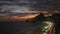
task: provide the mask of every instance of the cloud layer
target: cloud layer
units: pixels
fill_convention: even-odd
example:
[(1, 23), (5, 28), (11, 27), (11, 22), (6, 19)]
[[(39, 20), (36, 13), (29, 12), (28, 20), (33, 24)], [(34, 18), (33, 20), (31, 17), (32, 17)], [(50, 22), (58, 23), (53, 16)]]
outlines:
[(4, 5), (1, 7), (0, 8), (1, 8), (0, 12), (5, 13), (3, 12), (8, 13), (36, 13), (38, 11), (32, 11), (31, 12), (30, 7), (21, 6), (15, 5), (10, 6)]

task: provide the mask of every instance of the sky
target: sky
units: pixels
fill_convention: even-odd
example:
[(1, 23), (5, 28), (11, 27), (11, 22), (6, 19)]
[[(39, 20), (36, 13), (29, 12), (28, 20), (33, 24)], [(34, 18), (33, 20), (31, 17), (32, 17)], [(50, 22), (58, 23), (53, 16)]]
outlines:
[[(21, 10), (20, 9), (23, 9), (22, 11), (25, 13), (25, 12), (31, 12), (33, 13), (37, 11), (43, 12), (42, 11), (48, 11), (48, 12), (60, 11), (59, 9), (60, 9), (60, 0), (0, 0), (0, 5), (4, 5), (0, 7), (2, 8), (2, 12), (4, 12), (4, 10), (8, 10), (8, 8), (10, 9), (10, 7), (13, 8), (12, 11), (16, 12), (17, 11), (17, 13), (21, 12)], [(33, 10), (33, 11), (29, 11), (29, 10)], [(15, 11), (13, 9), (16, 9)], [(13, 5), (15, 6), (13, 7)], [(16, 6), (17, 8), (15, 8)], [(28, 7), (25, 7), (28, 6)], [(8, 5), (8, 7), (7, 6)], [(25, 8), (27, 8), (25, 9)], [(41, 11), (41, 10), (43, 10)], [(22, 6), (22, 7), (21, 7)], [(5, 8), (6, 8), (6, 9)], [(18, 9), (17, 9), (18, 8)], [(26, 10), (26, 11), (25, 11)], [(9, 12), (9, 11), (8, 12)]]
[[(24, 15), (25, 16), (28, 15), (27, 18), (29, 15), (29, 14), (33, 15), (30, 13), (37, 13), (35, 14), (44, 13), (60, 13), (60, 0), (34, 0), (36, 1), (32, 0), (0, 0), (0, 6), (1, 4), (0, 9), (0, 16), (3, 16), (14, 15), (12, 16), (16, 15), (18, 17), (17, 15), (19, 14), (21, 18), (21, 15)], [(26, 12), (28, 14), (25, 15), (25, 14)], [(22, 12), (23, 14), (21, 14)], [(34, 14), (34, 16), (35, 16), (35, 15)]]
[[(40, 10), (44, 10), (44, 11), (46, 10), (50, 12), (51, 11), (52, 12), (52, 11), (56, 11), (57, 10), (57, 11), (60, 11), (59, 9), (60, 9), (60, 0), (36, 0), (34, 1), (34, 0), (0, 0), (0, 5), (4, 5), (4, 7), (7, 7), (8, 4), (8, 7), (10, 7), (9, 5), (11, 5), (11, 7), (13, 7), (13, 5), (15, 5), (14, 7), (17, 7), (16, 5), (18, 5), (18, 7), (22, 8), (20, 6), (28, 6), (28, 7), (32, 7), (33, 9), (32, 10), (37, 10), (38, 11), (39, 10), (40, 11)], [(27, 8), (27, 9), (31, 9), (31, 8)], [(26, 10), (24, 9), (25, 7), (23, 9)], [(6, 6), (5, 5), (6, 5)], [(33, 7), (32, 6), (33, 6)], [(18, 10), (18, 9), (17, 9)], [(31, 11), (30, 11), (31, 12)]]

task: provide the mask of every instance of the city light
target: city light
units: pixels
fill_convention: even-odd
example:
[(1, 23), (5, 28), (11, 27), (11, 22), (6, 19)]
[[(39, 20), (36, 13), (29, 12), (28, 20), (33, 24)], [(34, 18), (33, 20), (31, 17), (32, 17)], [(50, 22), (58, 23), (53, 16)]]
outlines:
[(52, 25), (54, 24), (51, 22), (46, 22), (47, 24)]
[(46, 34), (50, 31), (51, 33), (54, 26), (54, 23), (52, 22), (47, 21), (43, 22), (45, 23), (42, 31), (46, 33), (42, 33), (44, 34)]

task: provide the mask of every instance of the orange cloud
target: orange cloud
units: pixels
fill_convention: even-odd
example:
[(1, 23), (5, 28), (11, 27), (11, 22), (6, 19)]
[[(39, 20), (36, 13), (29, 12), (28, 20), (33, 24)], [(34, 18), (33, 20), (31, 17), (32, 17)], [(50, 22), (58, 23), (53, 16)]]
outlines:
[(0, 17), (0, 22), (1, 20), (4, 21), (10, 21), (8, 20), (16, 21), (14, 20), (19, 21), (21, 21), (31, 19), (37, 16), (39, 14), (32, 14), (28, 15), (20, 16), (15, 15), (17, 16), (8, 16)]

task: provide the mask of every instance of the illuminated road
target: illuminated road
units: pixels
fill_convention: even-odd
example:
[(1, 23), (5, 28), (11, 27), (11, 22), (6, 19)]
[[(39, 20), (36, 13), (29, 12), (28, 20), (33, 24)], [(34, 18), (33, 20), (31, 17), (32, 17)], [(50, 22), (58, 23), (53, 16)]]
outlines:
[(45, 22), (45, 23), (42, 28), (42, 34), (53, 34), (54, 26), (55, 25), (51, 22)]

